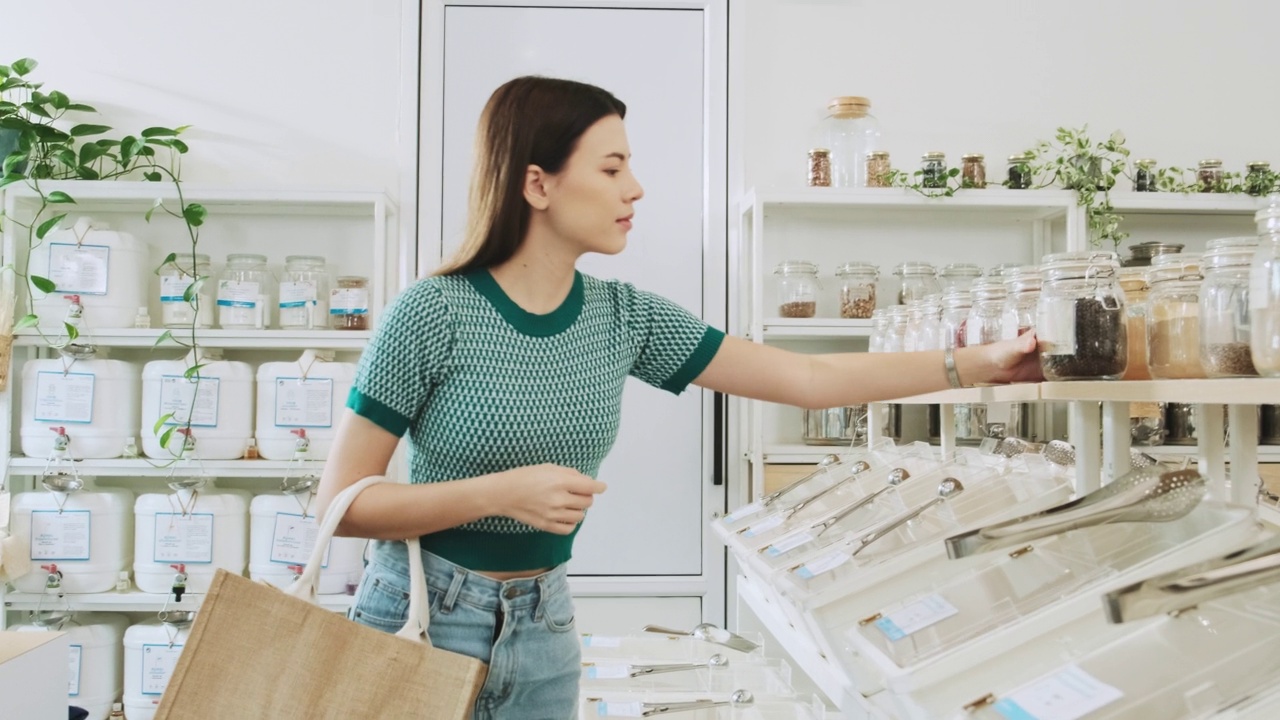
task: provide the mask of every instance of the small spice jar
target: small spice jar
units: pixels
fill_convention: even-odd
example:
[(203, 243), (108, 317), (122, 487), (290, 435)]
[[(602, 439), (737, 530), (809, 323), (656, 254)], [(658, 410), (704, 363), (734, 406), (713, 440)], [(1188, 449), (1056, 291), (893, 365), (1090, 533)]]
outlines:
[(785, 318), (811, 318), (816, 316), (817, 298), (820, 288), (817, 276), (818, 270), (816, 265), (802, 260), (784, 260), (777, 265), (774, 274), (778, 276), (777, 288), (779, 307), (779, 316)]
[(1006, 186), (1011, 189), (1029, 189), (1032, 184), (1032, 174), (1031, 165), (1033, 158), (1030, 152), (1008, 156), (1008, 162)]
[(1037, 307), (1042, 285), (1040, 270), (1036, 265), (1006, 269), (1000, 278), (1005, 285), (1006, 295), (1001, 313), (1001, 339), (1014, 339), (1035, 327)]
[(1156, 176), (1156, 160), (1152, 159), (1142, 159), (1135, 162), (1133, 178), (1133, 190), (1136, 192), (1155, 192), (1158, 190)]
[(1253, 237), (1236, 237), (1210, 240), (1201, 261), (1204, 271), (1204, 278), (1199, 300), (1201, 317), (1199, 343), (1204, 372), (1210, 377), (1253, 377), (1259, 375), (1252, 353), (1250, 271), (1259, 242)]
[(1004, 282), (999, 278), (985, 278), (975, 282), (971, 288), (972, 304), (966, 327), (966, 346), (972, 346), (992, 343), (1001, 339), (1003, 332), (1003, 310), (1007, 292)]
[(832, 183), (831, 162), (831, 155), (830, 150), (823, 148), (815, 148), (808, 151), (808, 170), (807, 185), (811, 187), (830, 187)]
[(963, 188), (981, 189), (986, 187), (986, 176), (985, 159), (983, 154), (967, 154), (962, 156), (961, 182)]
[(879, 277), (879, 269), (873, 264), (862, 262), (850, 262), (837, 267), (836, 276), (840, 282), (839, 292), (840, 296), (840, 317), (847, 319), (870, 319), (875, 309), (877, 296), (876, 283)]
[(1120, 379), (1127, 363), (1127, 329), (1125, 324), (1123, 293), (1117, 279), (1119, 265), (1113, 252), (1075, 252), (1047, 255), (1042, 265), (1042, 289), (1037, 308), (1036, 328), (1040, 344), (1042, 369), (1046, 378), (1053, 381), (1072, 380)]
[(219, 280), (217, 289), (218, 325), (224, 329), (265, 329), (270, 323), (271, 290), (272, 278), (266, 267), (267, 257), (259, 254), (229, 254), (226, 259), (227, 264)]
[(889, 175), (891, 171), (890, 158), (888, 151), (872, 151), (867, 153), (866, 166), (866, 187), (890, 187)]
[(1251, 269), (1248, 297), (1250, 319), (1252, 356), (1256, 369), (1265, 377), (1280, 377), (1280, 195), (1273, 195), (1268, 198), (1269, 206), (1258, 211), (1255, 216), (1260, 235), (1259, 244)]
[(1207, 159), (1199, 162), (1197, 176), (1200, 192), (1218, 192), (1220, 184), (1223, 178), (1222, 161), (1218, 159)]
[(968, 318), (972, 307), (972, 294), (967, 290), (951, 290), (942, 297), (941, 304), (942, 308), (939, 334), (943, 345), (942, 349), (966, 347)]
[(930, 295), (941, 294), (941, 288), (938, 282), (936, 268), (928, 262), (909, 261), (898, 264), (893, 273), (900, 280), (900, 287), (898, 295), (898, 304), (905, 305)]
[(1148, 367), (1147, 346), (1147, 318), (1149, 289), (1148, 269), (1143, 267), (1125, 267), (1120, 270), (1119, 282), (1125, 296), (1127, 337), (1132, 340), (1128, 343), (1128, 358), (1123, 380), (1151, 380), (1151, 374)]
[(975, 280), (983, 275), (980, 265), (969, 263), (950, 263), (942, 268), (938, 275), (941, 292), (946, 293), (955, 289), (968, 290)]
[(926, 153), (921, 158), (921, 186), (925, 188), (936, 189), (946, 188), (948, 172), (945, 159), (945, 153), (935, 151)]
[(1206, 377), (1201, 363), (1200, 334), (1202, 320), (1200, 312), (1200, 291), (1203, 278), (1199, 273), (1198, 260), (1194, 255), (1171, 255), (1170, 259), (1151, 269), (1147, 319), (1147, 361), (1151, 376), (1158, 379), (1191, 379)]
[(329, 297), (330, 328), (337, 330), (369, 330), (369, 301), (368, 278), (360, 276), (338, 276)]
[[(216, 299), (215, 284), (210, 280), (211, 272), (210, 257), (206, 254), (193, 254), (179, 253), (174, 261), (166, 264), (159, 269), (162, 325), (167, 328), (189, 328), (193, 326), (203, 329), (212, 327)], [(190, 301), (186, 300), (188, 289), (201, 277), (206, 278)]]
[(889, 353), (904, 352), (905, 340), (909, 319), (907, 308), (901, 305), (886, 307), (887, 325), (880, 351)]
[(1250, 195), (1261, 196), (1271, 193), (1274, 189), (1274, 179), (1271, 174), (1269, 162), (1261, 161), (1247, 162), (1244, 184), (1245, 192)]

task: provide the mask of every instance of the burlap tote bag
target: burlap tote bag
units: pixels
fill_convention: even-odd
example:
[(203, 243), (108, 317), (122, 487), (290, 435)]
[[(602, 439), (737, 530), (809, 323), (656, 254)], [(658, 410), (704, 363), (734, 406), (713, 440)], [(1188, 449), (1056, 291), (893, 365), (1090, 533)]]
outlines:
[(365, 627), (317, 606), (317, 585), (323, 556), (343, 514), (360, 491), (386, 478), (368, 477), (337, 495), (322, 523), (312, 555), (299, 579), (286, 591), (219, 570), (204, 600), (157, 711), (156, 720), (202, 720), (360, 718), (434, 720), (468, 719), (488, 671), (484, 663), (469, 657), (433, 648), (428, 637), (429, 607), (418, 539), (408, 539), (411, 589), (407, 624), (395, 636)]

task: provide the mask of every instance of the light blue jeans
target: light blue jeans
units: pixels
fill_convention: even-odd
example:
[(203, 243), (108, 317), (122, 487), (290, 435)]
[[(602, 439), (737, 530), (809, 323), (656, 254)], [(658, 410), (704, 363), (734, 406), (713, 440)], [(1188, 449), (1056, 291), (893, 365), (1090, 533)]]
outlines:
[[(430, 640), (438, 648), (467, 655), (489, 663), (488, 676), (475, 705), (474, 720), (572, 720), (578, 717), (577, 707), (581, 666), (580, 639), (575, 631), (574, 610), (564, 565), (533, 578), (501, 582), (468, 570), (423, 550), (422, 554), (430, 604)], [(403, 542), (375, 542), (349, 614), (353, 621), (392, 634), (406, 623), (409, 591), (407, 547)]]

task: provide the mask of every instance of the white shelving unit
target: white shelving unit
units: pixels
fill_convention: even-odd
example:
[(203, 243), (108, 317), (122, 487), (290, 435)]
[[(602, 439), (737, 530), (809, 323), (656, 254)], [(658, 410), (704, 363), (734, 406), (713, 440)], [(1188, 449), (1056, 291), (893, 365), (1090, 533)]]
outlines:
[[(393, 241), (395, 206), (381, 191), (311, 191), (216, 188), (183, 185), (183, 200), (204, 205), (209, 214), (200, 230), (200, 251), (212, 256), (215, 276), (225, 253), (253, 251), (267, 255), (270, 269), (277, 270), (288, 254), (316, 254), (327, 256), (330, 275), (362, 275), (370, 278), (370, 320), (375, 327), (385, 302), (412, 279), (416, 248)], [(64, 228), (82, 215), (106, 222), (112, 229), (126, 231), (148, 244), (151, 267), (157, 267), (168, 253), (191, 251), (183, 223), (157, 210), (149, 224), (143, 216), (159, 200), (174, 208), (179, 197), (172, 185), (162, 182), (42, 182), (43, 192), (63, 191), (77, 202), (55, 206), (57, 213), (68, 212)], [(372, 336), (372, 331), (221, 330), (196, 330), (200, 346), (225, 350), (227, 358), (253, 362), (291, 358), (305, 349), (334, 350), (342, 360), (355, 361)], [(18, 396), (21, 391), (21, 363), (47, 353), (45, 342), (33, 328), (16, 334), (8, 388), (0, 396), (0, 455), (4, 460), (4, 486), (13, 491), (35, 487), (49, 460), (17, 452)], [(173, 342), (156, 345), (165, 329), (87, 328), (81, 333), (93, 343), (135, 363), (180, 356), (185, 350)], [(136, 479), (140, 488), (175, 474), (174, 463), (155, 459), (118, 459), (77, 461), (79, 474), (111, 479), (111, 485), (126, 487)], [(299, 467), (285, 460), (193, 461), (200, 474), (219, 479), (260, 480), (263, 492), (275, 488), (270, 482)], [(158, 612), (172, 598), (133, 590), (123, 593), (64, 595), (71, 608), (131, 612)], [(24, 220), (35, 211), (39, 198), (31, 188), (20, 184), (7, 187), (2, 202), (7, 216)], [(22, 593), (6, 594), (0, 585), (0, 597), (5, 611), (26, 611), (63, 603), (61, 599)], [(3, 239), (4, 262), (23, 262), (27, 229), (6, 221)], [(353, 600), (348, 595), (321, 596), (322, 607), (344, 611)], [(148, 293), (152, 322), (159, 321), (158, 279)], [(189, 594), (177, 607), (195, 610), (203, 596)], [(307, 460), (306, 470), (319, 472), (323, 463)], [(0, 612), (0, 628), (6, 624), (6, 612)], [(173, 331), (181, 338), (187, 331)]]

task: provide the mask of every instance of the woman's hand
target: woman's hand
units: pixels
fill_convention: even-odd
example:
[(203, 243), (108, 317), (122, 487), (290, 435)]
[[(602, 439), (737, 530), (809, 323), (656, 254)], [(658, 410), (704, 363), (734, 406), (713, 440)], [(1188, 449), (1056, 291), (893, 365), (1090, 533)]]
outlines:
[(585, 510), (593, 504), (593, 496), (604, 492), (608, 486), (571, 468), (550, 464), (518, 468), (494, 475), (493, 499), (500, 515), (507, 516), (542, 531), (565, 535), (570, 534), (585, 516)]
[(962, 381), (969, 385), (974, 382), (995, 383), (1038, 382), (1044, 379), (1034, 331), (1028, 331), (1016, 339), (1001, 341), (982, 346), (988, 353), (988, 363), (992, 377), (972, 381), (962, 376)]

